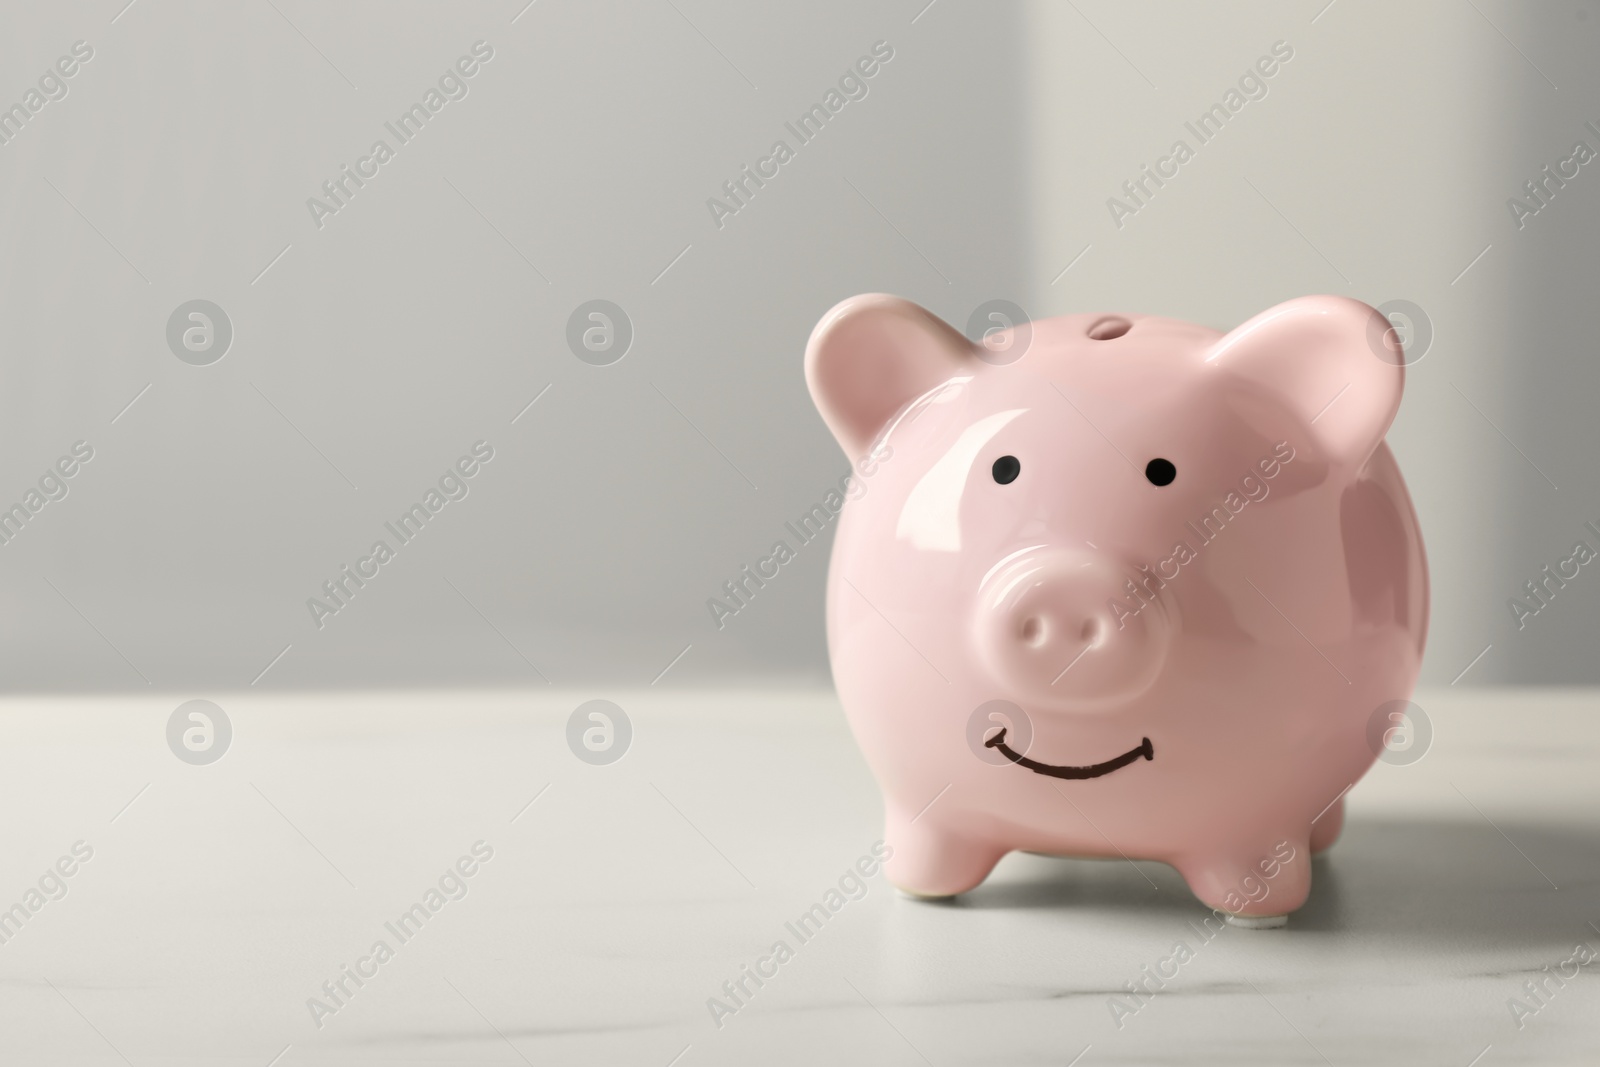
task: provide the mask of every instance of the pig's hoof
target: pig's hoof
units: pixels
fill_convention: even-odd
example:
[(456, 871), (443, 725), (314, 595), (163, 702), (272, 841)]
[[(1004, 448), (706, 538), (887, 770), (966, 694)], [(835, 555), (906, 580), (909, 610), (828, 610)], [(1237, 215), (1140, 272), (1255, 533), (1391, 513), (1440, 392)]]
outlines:
[(896, 886), (895, 891), (898, 896), (907, 899), (922, 902), (940, 903), (955, 900), (955, 894), (926, 894)]
[(1288, 915), (1243, 915), (1228, 913), (1224, 920), (1230, 925), (1241, 928), (1258, 930), (1267, 929), (1274, 929), (1286, 927), (1288, 922)]

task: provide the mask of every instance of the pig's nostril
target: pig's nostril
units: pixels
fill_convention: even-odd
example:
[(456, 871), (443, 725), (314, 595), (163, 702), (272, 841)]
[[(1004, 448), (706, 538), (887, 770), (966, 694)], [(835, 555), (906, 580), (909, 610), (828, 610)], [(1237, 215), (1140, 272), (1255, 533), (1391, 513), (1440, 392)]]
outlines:
[(1098, 320), (1087, 329), (1087, 335), (1090, 339), (1099, 340), (1106, 340), (1115, 339), (1123, 336), (1131, 329), (1132, 323), (1125, 319), (1114, 317), (1109, 317)]
[(1021, 623), (1020, 634), (1024, 642), (1033, 647), (1038, 647), (1043, 644), (1046, 636), (1046, 627), (1043, 619), (1036, 616), (1030, 616)]
[(1096, 618), (1091, 618), (1085, 621), (1080, 631), (1080, 639), (1091, 646), (1099, 644), (1102, 633), (1101, 621)]

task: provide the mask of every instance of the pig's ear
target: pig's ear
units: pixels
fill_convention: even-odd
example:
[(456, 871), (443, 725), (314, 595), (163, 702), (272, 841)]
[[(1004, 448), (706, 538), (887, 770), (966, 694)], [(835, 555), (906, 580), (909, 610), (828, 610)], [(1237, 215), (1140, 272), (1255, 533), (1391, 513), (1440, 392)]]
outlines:
[(888, 295), (872, 294), (850, 298), (831, 309), (814, 328), (806, 350), (805, 373), (811, 395), (826, 424), (852, 460), (861, 457), (887, 422), (906, 404), (953, 377), (971, 372), (976, 360), (974, 347), (949, 325), (916, 304)]
[(1382, 440), (1398, 410), (1403, 386), (1403, 355), (1394, 329), (1377, 310), (1361, 302), (1337, 296), (1310, 296), (1288, 301), (1258, 315), (1217, 341), (1205, 360), (1254, 399), (1279, 410), (1287, 409), (1308, 444), (1330, 462), (1362, 466)]

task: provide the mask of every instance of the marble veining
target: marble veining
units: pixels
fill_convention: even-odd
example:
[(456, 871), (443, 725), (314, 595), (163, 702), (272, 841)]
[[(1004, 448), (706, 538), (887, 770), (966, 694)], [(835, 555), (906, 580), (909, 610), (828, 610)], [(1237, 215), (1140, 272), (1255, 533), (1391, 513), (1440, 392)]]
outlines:
[[(231, 750), (205, 767), (175, 759), (163, 736), (168, 714), (190, 696), (3, 701), (0, 788), (8, 845), (0, 858), (0, 910), (20, 901), (77, 841), (93, 850), (46, 905), (0, 928), (0, 1063), (87, 1065), (639, 1064), (678, 1067), (717, 1064), (1416, 1064), (1592, 1063), (1600, 1044), (1600, 988), (1593, 964), (1569, 963), (1582, 944), (1600, 951), (1600, 696), (1571, 692), (1442, 690), (1417, 696), (1433, 723), (1432, 749), (1412, 765), (1380, 765), (1350, 793), (1345, 836), (1316, 865), (1312, 899), (1283, 931), (1207, 930), (1207, 912), (1163, 864), (1010, 855), (978, 890), (944, 906), (899, 898), (877, 873), (803, 940), (789, 929), (881, 836), (882, 805), (830, 692), (610, 692), (633, 722), (631, 749), (609, 766), (582, 762), (567, 745), (566, 718), (594, 692), (211, 694), (233, 721)], [(494, 855), (359, 984), (336, 980), (477, 841)]]

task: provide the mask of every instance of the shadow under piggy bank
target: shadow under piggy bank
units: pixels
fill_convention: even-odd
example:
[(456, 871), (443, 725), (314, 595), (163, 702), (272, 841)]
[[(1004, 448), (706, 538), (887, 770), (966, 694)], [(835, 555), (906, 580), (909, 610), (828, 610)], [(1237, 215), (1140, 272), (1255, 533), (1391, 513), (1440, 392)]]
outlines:
[[(1289, 930), (1306, 934), (1337, 934), (1398, 944), (1444, 942), (1466, 948), (1529, 947), (1571, 948), (1578, 940), (1600, 941), (1600, 893), (1600, 828), (1568, 824), (1478, 820), (1358, 818), (1348, 821), (1339, 842), (1315, 860), (1311, 897), (1290, 919)], [(958, 899), (957, 906), (976, 909), (1070, 909), (1147, 914), (1154, 912), (1193, 917), (1207, 913), (1174, 870), (1161, 863), (1009, 856), (988, 882)]]

